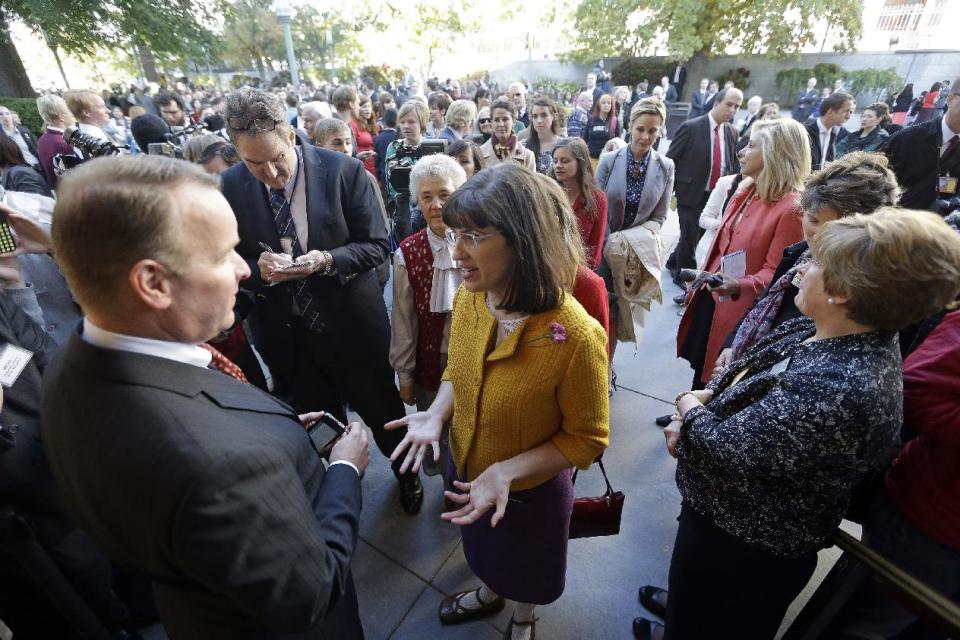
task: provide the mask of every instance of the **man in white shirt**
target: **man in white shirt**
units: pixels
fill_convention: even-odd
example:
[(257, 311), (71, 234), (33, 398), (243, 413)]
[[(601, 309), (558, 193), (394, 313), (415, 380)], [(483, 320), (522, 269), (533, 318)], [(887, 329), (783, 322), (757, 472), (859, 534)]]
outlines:
[(842, 136), (842, 127), (853, 113), (855, 104), (853, 98), (848, 94), (838, 90), (825, 98), (820, 105), (818, 117), (805, 125), (810, 138), (811, 150), (812, 170), (816, 171), (835, 158), (836, 143)]
[(368, 464), (367, 436), (361, 425), (353, 423), (330, 450), (331, 466), (325, 471), (315, 443), (305, 431), (321, 414), (298, 415), (288, 406), (244, 381), (237, 367), (203, 343), (234, 324), (233, 305), (239, 282), (251, 273), (234, 248), (239, 241), (234, 213), (220, 192), (218, 179), (192, 164), (159, 156), (94, 158), (62, 178), (52, 239), (59, 263), (85, 315), (84, 325), (45, 373), (42, 438), (67, 509), (113, 559), (149, 575), (164, 628), (170, 638), (362, 638), (362, 633), (349, 566), (359, 538), (360, 476)]
[(27, 164), (39, 170), (40, 165), (37, 150), (37, 143), (36, 139), (33, 135), (26, 127), (18, 126), (14, 119), (13, 113), (7, 107), (0, 105), (0, 135), (4, 135), (10, 137), (16, 143), (22, 154)]

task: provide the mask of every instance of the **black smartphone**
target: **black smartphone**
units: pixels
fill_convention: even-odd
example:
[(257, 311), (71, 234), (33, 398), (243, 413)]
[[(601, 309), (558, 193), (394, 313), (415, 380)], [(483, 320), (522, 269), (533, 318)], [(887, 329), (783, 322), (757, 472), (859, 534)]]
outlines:
[(324, 412), (323, 416), (307, 429), (307, 432), (315, 449), (318, 453), (326, 451), (328, 452), (336, 440), (340, 438), (346, 431), (346, 426), (330, 413)]

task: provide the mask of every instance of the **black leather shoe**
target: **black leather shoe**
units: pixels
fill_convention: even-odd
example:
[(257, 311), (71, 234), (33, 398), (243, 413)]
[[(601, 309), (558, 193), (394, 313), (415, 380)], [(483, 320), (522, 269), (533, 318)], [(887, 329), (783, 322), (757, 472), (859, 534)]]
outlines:
[[(483, 603), (479, 596), (480, 587), (475, 591), (464, 591), (445, 598), (441, 603), (438, 612), (440, 621), (446, 625), (452, 625), (492, 616), (501, 611), (505, 605), (504, 599), (498, 596), (493, 602)], [(477, 608), (468, 609), (461, 606), (462, 597), (474, 592), (476, 600), (481, 605)]]
[(408, 514), (413, 515), (419, 513), (423, 500), (423, 488), (418, 474), (412, 473), (409, 473), (398, 476), (400, 491), (400, 500), (404, 511)]
[(686, 293), (682, 293), (672, 298), (674, 303), (681, 306), (685, 306), (686, 300)]
[(633, 620), (633, 631), (634, 637), (638, 640), (660, 640), (663, 636), (663, 632), (657, 633), (659, 629), (663, 629), (663, 625), (654, 621), (649, 620), (642, 617), (639, 617)]
[(671, 421), (672, 415), (668, 414), (668, 415), (657, 417), (655, 420), (656, 425), (660, 427), (665, 427), (669, 425)]
[(666, 590), (650, 585), (646, 585), (639, 588), (639, 599), (642, 606), (655, 615), (661, 618), (666, 618), (666, 604), (668, 593)]

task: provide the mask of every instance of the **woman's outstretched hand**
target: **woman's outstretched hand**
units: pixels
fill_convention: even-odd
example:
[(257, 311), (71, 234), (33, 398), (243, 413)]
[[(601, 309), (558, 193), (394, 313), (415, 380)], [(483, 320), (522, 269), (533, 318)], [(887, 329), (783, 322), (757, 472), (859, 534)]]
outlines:
[(414, 413), (403, 418), (387, 423), (383, 428), (390, 430), (407, 427), (407, 432), (390, 456), (391, 463), (397, 460), (406, 453), (404, 460), (398, 471), (401, 475), (411, 469), (415, 473), (419, 471), (423, 458), (432, 449), (433, 458), (435, 462), (439, 461), (439, 442), (442, 430), (443, 422), (440, 416), (427, 412)]

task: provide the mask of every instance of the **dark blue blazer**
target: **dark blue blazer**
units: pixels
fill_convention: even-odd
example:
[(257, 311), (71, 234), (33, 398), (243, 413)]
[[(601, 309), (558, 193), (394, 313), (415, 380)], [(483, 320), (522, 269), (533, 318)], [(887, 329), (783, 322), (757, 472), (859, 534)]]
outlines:
[[(307, 203), (308, 245), (305, 250), (327, 250), (333, 256), (337, 270), (336, 276), (313, 274), (307, 280), (321, 316), (317, 331), (327, 333), (336, 345), (355, 362), (375, 362), (385, 358), (389, 348), (390, 331), (386, 308), (374, 269), (387, 259), (389, 249), (386, 230), (374, 189), (361, 162), (345, 155), (307, 145), (298, 137), (303, 153), (303, 175)], [(302, 348), (294, 343), (289, 327), (293, 316), (292, 285), (265, 286), (256, 263), (263, 251), (259, 242), (278, 249), (280, 242), (264, 185), (241, 163), (222, 173), (222, 189), (236, 216), (240, 241), (236, 251), (250, 264), (251, 276), (240, 285), (256, 294), (257, 308), (263, 329), (263, 353), (272, 372), (280, 376), (291, 375), (296, 359)]]

